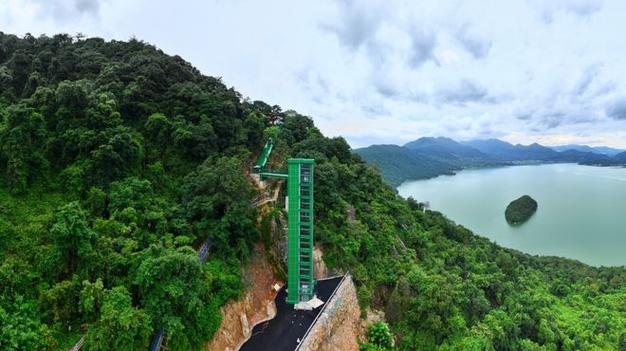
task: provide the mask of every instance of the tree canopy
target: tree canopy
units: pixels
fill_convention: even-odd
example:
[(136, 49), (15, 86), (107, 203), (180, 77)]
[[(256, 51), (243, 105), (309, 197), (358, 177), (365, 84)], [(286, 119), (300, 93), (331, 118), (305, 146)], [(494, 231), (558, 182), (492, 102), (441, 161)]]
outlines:
[(523, 196), (517, 199), (512, 201), (507, 207), (505, 211), (505, 217), (508, 223), (512, 225), (517, 225), (522, 223), (526, 221), (536, 212), (538, 205), (536, 201), (531, 197), (527, 195), (523, 195)]

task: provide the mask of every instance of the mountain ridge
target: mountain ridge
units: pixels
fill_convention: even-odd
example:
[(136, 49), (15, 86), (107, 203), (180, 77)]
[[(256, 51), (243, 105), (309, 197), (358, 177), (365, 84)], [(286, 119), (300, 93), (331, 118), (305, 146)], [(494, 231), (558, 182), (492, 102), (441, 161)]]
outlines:
[[(621, 152), (617, 149), (606, 147), (596, 147), (574, 144), (558, 146), (545, 146), (535, 142), (527, 145), (510, 143), (496, 138), (461, 141), (456, 141), (447, 137), (422, 137), (394, 148), (387, 144), (383, 153), (379, 144), (353, 150), (367, 162), (378, 165), (385, 179), (392, 185), (396, 186), (407, 180), (429, 178), (468, 168), (474, 168), (532, 163), (574, 163), (601, 166), (626, 165), (626, 152)], [(410, 160), (416, 157), (421, 161), (416, 163)]]
[(565, 145), (552, 146), (551, 148), (555, 150), (560, 152), (570, 150), (574, 150), (602, 154), (609, 156), (614, 156), (624, 151), (625, 150), (603, 146), (599, 146), (593, 147), (588, 145), (580, 144), (567, 144)]

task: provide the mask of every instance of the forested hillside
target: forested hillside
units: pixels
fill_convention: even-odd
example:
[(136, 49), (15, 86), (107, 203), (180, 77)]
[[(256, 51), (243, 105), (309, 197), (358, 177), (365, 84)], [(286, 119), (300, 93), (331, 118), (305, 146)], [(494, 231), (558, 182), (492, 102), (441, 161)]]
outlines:
[[(281, 168), (286, 157), (311, 157), (316, 159), (316, 242), (323, 247), (327, 266), (352, 271), (362, 306), (383, 310), (400, 350), (626, 350), (626, 270), (619, 268), (593, 268), (571, 260), (531, 256), (500, 247), (447, 220), (442, 214), (425, 210), (418, 201), (401, 199), (383, 180), (377, 170), (363, 163), (342, 138), (325, 138), (308, 117), (257, 101), (250, 101), (215, 78), (204, 76), (178, 56), (172, 57), (141, 41), (119, 42), (61, 36), (33, 38), (0, 34), (0, 285), (0, 350), (64, 350), (86, 333), (86, 350), (145, 350), (156, 328), (165, 327), (171, 350), (195, 350), (212, 337), (221, 320), (219, 307), (242, 293), (240, 268), (261, 236), (255, 225), (257, 214), (251, 204), (256, 192), (246, 176), (248, 165), (268, 135), (277, 140), (272, 168)], [(208, 237), (215, 243), (207, 262), (201, 265), (194, 250)], [(373, 350), (385, 349), (371, 342), (362, 348)], [(356, 219), (347, 214), (353, 206)]]
[(399, 185), (404, 181), (408, 179), (419, 179), (430, 178), (445, 174), (452, 175), (454, 172), (462, 169), (461, 165), (454, 164), (429, 157), (400, 146), (394, 145), (373, 145), (369, 147), (360, 149), (354, 151), (363, 159), (378, 167), (383, 177), (391, 185)]

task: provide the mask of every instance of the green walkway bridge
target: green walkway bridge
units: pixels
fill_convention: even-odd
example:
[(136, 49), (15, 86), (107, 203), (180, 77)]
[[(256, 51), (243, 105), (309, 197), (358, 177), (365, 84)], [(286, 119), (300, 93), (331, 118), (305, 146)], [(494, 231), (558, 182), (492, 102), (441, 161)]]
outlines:
[(292, 158), (287, 159), (287, 172), (269, 172), (265, 170), (270, 155), (273, 149), (273, 140), (270, 138), (264, 147), (252, 172), (259, 175), (262, 180), (268, 178), (287, 180), (288, 242), (288, 279), (287, 286), (288, 290), (287, 303), (297, 305), (312, 300), (314, 294), (315, 282), (313, 278), (313, 245), (314, 223), (314, 159)]

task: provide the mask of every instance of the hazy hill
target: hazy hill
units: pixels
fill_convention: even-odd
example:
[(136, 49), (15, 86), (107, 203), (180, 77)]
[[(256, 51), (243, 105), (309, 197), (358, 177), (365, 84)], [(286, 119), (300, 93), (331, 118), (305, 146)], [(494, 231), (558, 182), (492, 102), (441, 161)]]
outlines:
[(440, 137), (435, 138), (424, 137), (408, 143), (404, 145), (404, 147), (422, 155), (436, 159), (462, 168), (483, 166), (498, 163), (497, 159), (474, 148), (457, 142), (449, 138)]
[(444, 174), (450, 174), (463, 168), (492, 166), (506, 164), (495, 157), (487, 155), (472, 147), (457, 142), (449, 138), (434, 138), (424, 137), (408, 143), (403, 146), (391, 145), (373, 145), (369, 147), (353, 150), (367, 162), (378, 165), (385, 179), (392, 185), (398, 185), (409, 179), (420, 179), (429, 178)]
[(462, 169), (457, 165), (442, 161), (434, 157), (429, 157), (413, 151), (409, 149), (395, 145), (374, 145), (370, 147), (355, 150), (355, 152), (365, 160), (375, 165), (380, 169), (383, 176), (391, 185), (398, 185), (406, 179), (418, 179), (429, 178), (444, 174), (451, 174), (456, 170)]
[(559, 152), (547, 161), (562, 162), (567, 162), (585, 164), (600, 164), (609, 160), (612, 158), (604, 154), (587, 152), (575, 150), (567, 150)]
[(518, 161), (545, 161), (554, 159), (558, 157), (558, 153), (555, 151), (547, 147), (545, 147), (537, 143), (532, 143), (534, 144), (526, 145), (516, 144), (515, 147), (514, 152), (510, 155), (510, 159)]
[(620, 152), (611, 157), (602, 155), (604, 157), (599, 157), (595, 159), (584, 160), (579, 162), (579, 163), (587, 165), (604, 166), (626, 166), (626, 152)]
[(464, 142), (464, 144), (476, 148), (486, 154), (504, 161), (546, 161), (556, 159), (558, 159), (560, 154), (554, 150), (536, 143), (528, 145), (516, 144), (515, 145), (498, 139), (488, 139), (486, 140), (475, 140)]
[(617, 154), (611, 158), (618, 163), (626, 164), (626, 152), (622, 152)]
[(556, 146), (550, 147), (553, 149), (560, 152), (570, 150), (574, 150), (583, 152), (587, 152), (605, 155), (608, 156), (614, 156), (619, 153), (624, 152), (624, 150), (617, 149), (613, 148), (600, 146), (601, 147), (592, 147), (587, 145), (571, 144), (566, 145)]
[(461, 159), (474, 158), (486, 158), (486, 155), (474, 148), (463, 145), (449, 138), (440, 137), (436, 138), (424, 137), (408, 143), (403, 146), (408, 149), (421, 152), (425, 154), (429, 154), (435, 156), (439, 156), (443, 158), (457, 158)]
[(485, 139), (483, 140), (474, 140), (461, 142), (462, 144), (467, 145), (476, 149), (484, 153), (484, 154), (488, 154), (501, 159), (507, 159), (510, 154), (514, 152), (515, 146), (507, 142), (502, 141), (498, 139)]
[[(532, 162), (567, 162), (598, 165), (612, 165), (625, 163), (616, 158), (612, 158), (596, 150), (595, 152), (581, 151), (592, 149), (582, 147), (575, 149), (566, 148), (562, 151), (557, 151), (552, 148), (535, 143), (529, 145), (513, 144), (497, 139), (474, 140), (458, 142), (452, 139), (443, 137), (424, 137), (405, 144), (403, 147), (386, 145), (383, 153), (377, 144), (369, 147), (354, 150), (366, 161), (379, 165), (385, 179), (392, 185), (397, 185), (407, 180), (427, 178), (442, 174), (448, 174), (451, 170), (502, 165), (508, 165)], [(419, 162), (414, 162), (412, 158), (419, 158)]]

